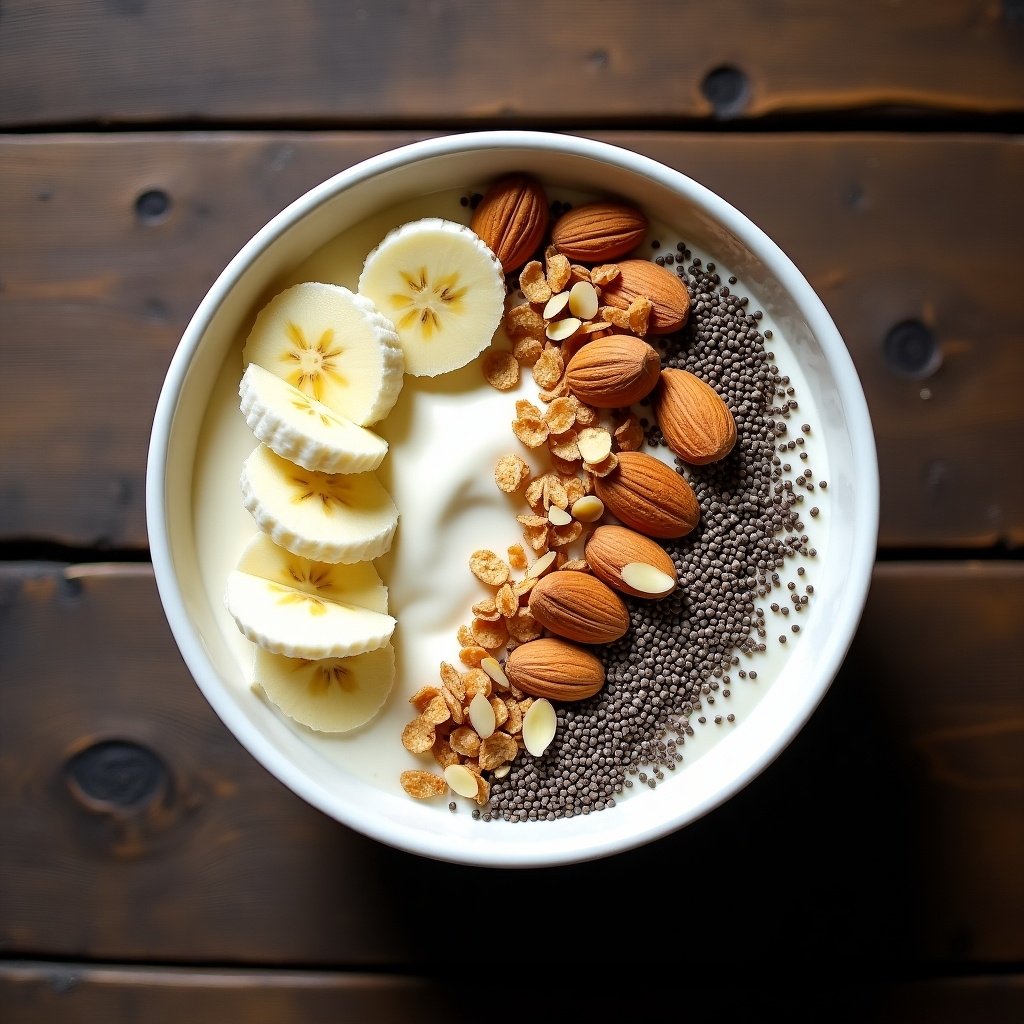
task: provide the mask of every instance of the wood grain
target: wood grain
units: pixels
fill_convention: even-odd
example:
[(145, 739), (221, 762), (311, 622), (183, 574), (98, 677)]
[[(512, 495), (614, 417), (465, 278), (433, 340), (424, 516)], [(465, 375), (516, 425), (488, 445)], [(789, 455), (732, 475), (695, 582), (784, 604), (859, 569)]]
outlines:
[(635, 124), (656, 119), (767, 118), (776, 113), (892, 109), (998, 112), (1024, 110), (1024, 30), (1016, 3), (985, 0), (940, 0), (895, 4), (872, 0), (848, 9), (810, 0), (773, 0), (757, 3), (684, 4), (661, 0), (616, 5), (614, 18), (601, 0), (523, 0), (517, 4), (407, 3), (402, 0), (332, 3), (313, 0), (286, 5), (254, 0), (211, 18), (202, 0), (153, 5), (136, 0), (89, 0), (70, 5), (59, 0), (8, 0), (0, 24), (0, 125), (17, 126), (99, 122), (316, 122), (357, 126), (474, 121), (513, 125), (566, 122)]
[[(450, 895), (481, 891), (503, 893), (502, 949), (529, 948), (539, 963), (588, 958), (593, 951), (566, 936), (604, 936), (620, 917), (659, 955), (675, 955), (696, 937), (728, 966), (763, 958), (765, 950), (785, 950), (788, 963), (985, 963), (1024, 960), (1023, 814), (1024, 678), (1014, 654), (1024, 607), (1024, 565), (891, 563), (878, 566), (864, 620), (839, 678), (807, 727), (770, 768), (725, 806), (675, 835), (628, 854), (577, 867), (509, 873), (434, 863), (377, 844), (323, 817), (278, 784), (225, 732), (186, 673), (172, 645), (147, 567), (6, 565), (0, 569), (0, 674), (5, 689), (0, 741), (0, 951), (7, 955), (189, 963), (445, 970), (452, 962), (434, 927), (450, 915)], [(166, 781), (138, 792), (113, 772), (107, 789), (86, 777), (86, 796), (68, 781), (68, 760), (98, 742), (116, 740), (148, 750), (165, 767)], [(473, 944), (466, 957), (489, 956)]]
[[(97, 547), (144, 547), (144, 466), (151, 419), (163, 374), (182, 330), (202, 296), (227, 261), (260, 225), (307, 188), (370, 154), (413, 140), (413, 133), (316, 134), (8, 136), (0, 144), (0, 292), (0, 401), (6, 415), (0, 421), (0, 539), (36, 538)], [(1020, 234), (1024, 229), (1024, 145), (1008, 138), (781, 135), (734, 136), (631, 132), (599, 135), (680, 169), (720, 192), (767, 230), (793, 258), (822, 296), (852, 351), (873, 414), (882, 471), (881, 544), (892, 546), (986, 545), (1024, 540), (1024, 476), (996, 468), (1024, 463), (1024, 406), (1007, 397), (1006, 383), (1024, 379), (1024, 355), (1016, 301)], [(911, 319), (933, 331), (939, 357), (919, 379), (900, 375), (885, 361), (884, 342), (890, 328)], [(152, 220), (136, 212), (138, 198), (153, 191), (167, 196), (168, 210)]]
[[(247, 1024), (336, 1024), (345, 1021), (404, 1024), (412, 1020), (426, 1024), (473, 1024), (484, 1011), (491, 1024), (518, 1024), (525, 1014), (521, 999), (495, 999), (495, 982), (473, 977), (447, 981), (381, 974), (371, 976), (327, 971), (136, 967), (16, 961), (0, 964), (0, 1011), (6, 1024), (42, 1024), (105, 1021), (127, 1024), (180, 1024), (184, 1021), (243, 1021)], [(660, 1010), (684, 1000), (689, 1013), (707, 1012), (721, 1019), (787, 1020), (796, 1024), (863, 1024), (962, 1024), (967, 1021), (989, 1024), (1018, 1024), (1024, 1011), (1024, 976), (1017, 974), (901, 982), (836, 969), (842, 980), (819, 976), (794, 991), (757, 975), (737, 976), (712, 964), (703, 965), (698, 977), (667, 980), (664, 970), (652, 971), (641, 986), (632, 978), (609, 976), (550, 988), (540, 997), (546, 1019), (587, 1020), (599, 1024), (633, 1018), (638, 1012)], [(647, 966), (678, 964), (678, 954), (666, 950), (648, 955)]]

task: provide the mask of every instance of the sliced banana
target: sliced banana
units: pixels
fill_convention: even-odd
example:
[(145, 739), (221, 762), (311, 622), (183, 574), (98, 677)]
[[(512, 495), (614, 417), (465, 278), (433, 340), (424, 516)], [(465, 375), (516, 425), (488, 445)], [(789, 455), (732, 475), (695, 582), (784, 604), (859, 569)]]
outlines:
[(350, 563), (371, 560), (389, 550), (398, 523), (398, 511), (389, 495), (373, 473), (347, 474), (326, 474), (304, 469), (280, 457), (264, 445), (259, 445), (245, 461), (240, 481), (243, 505), (253, 516), (259, 529), (276, 543), (293, 553), (317, 561)]
[(339, 415), (320, 402), (255, 363), (250, 363), (242, 377), (239, 389), (241, 410), (256, 437), (280, 456), (306, 469), (328, 473), (356, 473), (374, 470), (380, 465), (388, 450), (387, 442), (371, 431)]
[(242, 553), (236, 567), (240, 571), (327, 600), (355, 606), (386, 614), (388, 610), (388, 592), (373, 564), (368, 561), (349, 564), (340, 564), (316, 561), (294, 554), (276, 544), (264, 533), (256, 533)]
[(306, 282), (294, 286), (277, 295), (259, 312), (243, 350), (243, 366), (254, 362), (356, 424), (366, 426), (383, 419), (394, 406), (403, 384), (403, 351), (393, 324), (365, 297), (333, 284)]
[(382, 708), (393, 686), (395, 675), (395, 661), (393, 647), (388, 643), (379, 649), (350, 658), (319, 660), (293, 659), (256, 648), (253, 675), (254, 684), (262, 689), (268, 699), (286, 715), (311, 729), (326, 732), (344, 732), (352, 730), (371, 720)]
[(334, 601), (234, 569), (229, 574), (224, 600), (227, 608), (245, 637), (263, 649), (295, 658), (315, 659), (352, 656), (379, 648), (389, 641), (397, 622), (389, 615)]
[(430, 377), (464, 366), (488, 346), (503, 315), (505, 287), (501, 264), (483, 241), (466, 226), (438, 218), (427, 218), (402, 225), (390, 232), (367, 257), (359, 280), (359, 292), (368, 297), (393, 322), (405, 354), (405, 370), (412, 375)]

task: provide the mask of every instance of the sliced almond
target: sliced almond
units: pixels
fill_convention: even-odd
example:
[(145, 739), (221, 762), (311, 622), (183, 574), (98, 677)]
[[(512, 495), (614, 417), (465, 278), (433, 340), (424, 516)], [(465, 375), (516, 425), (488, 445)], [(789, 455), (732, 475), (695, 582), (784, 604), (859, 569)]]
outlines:
[(604, 515), (605, 509), (603, 501), (594, 495), (584, 495), (574, 502), (571, 508), (571, 516), (582, 523), (594, 523)]
[(567, 318), (549, 323), (545, 331), (546, 337), (553, 341), (562, 341), (569, 338), (577, 332), (582, 325), (582, 321), (577, 317), (567, 317)]
[(557, 729), (557, 718), (553, 705), (546, 699), (542, 698), (537, 700), (532, 704), (523, 717), (522, 730), (522, 737), (527, 750), (534, 756), (538, 757), (543, 754), (553, 739)]
[(588, 427), (578, 432), (577, 439), (577, 445), (584, 461), (591, 465), (599, 465), (611, 453), (612, 445), (612, 436), (606, 429), (594, 427)]
[(552, 295), (545, 305), (542, 313), (544, 320), (552, 320), (559, 316), (566, 308), (569, 304), (570, 300), (570, 293), (563, 291)]
[(596, 289), (589, 281), (578, 281), (572, 288), (568, 294), (568, 305), (571, 313), (582, 320), (590, 320), (597, 314), (599, 307), (599, 300)]
[(542, 577), (552, 568), (556, 559), (556, 552), (548, 552), (536, 560), (527, 571), (527, 578), (533, 579)]
[(460, 764), (452, 764), (444, 769), (444, 778), (449, 787), (458, 795), (469, 798), (475, 798), (478, 791), (478, 779), (468, 768)]
[(555, 526), (565, 526), (572, 522), (572, 516), (563, 509), (553, 504), (548, 511), (548, 520)]
[(480, 667), (491, 679), (499, 689), (508, 689), (509, 682), (499, 662), (493, 657), (488, 657), (481, 660)]
[(674, 590), (676, 585), (675, 578), (655, 567), (644, 562), (633, 562), (622, 565), (621, 576), (624, 583), (634, 589), (653, 596), (664, 596)]
[(493, 774), (494, 779), (501, 779), (508, 775), (512, 767), (508, 764), (503, 764), (494, 769)]
[(487, 698), (482, 692), (478, 692), (470, 703), (469, 708), (469, 716), (470, 722), (481, 739), (486, 739), (494, 733), (496, 725), (495, 714)]

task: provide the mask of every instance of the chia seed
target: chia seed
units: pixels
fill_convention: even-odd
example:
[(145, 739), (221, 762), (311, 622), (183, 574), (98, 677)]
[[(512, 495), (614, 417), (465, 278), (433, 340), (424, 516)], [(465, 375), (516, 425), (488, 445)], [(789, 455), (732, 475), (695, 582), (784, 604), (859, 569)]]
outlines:
[[(776, 392), (792, 396), (794, 390), (763, 345), (772, 332), (759, 332), (760, 311), (747, 312), (749, 300), (723, 288), (711, 262), (705, 267), (679, 242), (675, 261), (691, 295), (691, 317), (681, 332), (661, 341), (662, 366), (687, 370), (712, 384), (733, 412), (738, 437), (732, 453), (717, 463), (692, 468), (675, 459), (675, 469), (689, 481), (702, 510), (698, 528), (682, 539), (661, 542), (677, 569), (679, 588), (658, 603), (626, 598), (632, 626), (622, 639), (600, 650), (607, 676), (604, 688), (588, 700), (559, 707), (557, 736), (540, 758), (516, 758), (505, 778), (493, 781), (483, 820), (547, 820), (584, 814), (614, 805), (614, 797), (633, 789), (632, 775), (644, 789), (653, 787), (683, 759), (677, 749), (693, 734), (692, 717), (705, 726), (708, 716), (693, 713), (713, 703), (722, 669), (765, 650), (765, 618), (755, 600), (781, 585), (779, 570), (798, 553), (811, 554), (797, 509), (798, 498), (775, 451), (792, 451), (796, 443), (782, 440), (793, 401), (776, 406)], [(645, 423), (647, 443), (653, 447), (666, 444), (655, 423)], [(739, 670), (739, 679), (757, 680), (757, 670)], [(788, 615), (789, 609), (774, 602), (770, 610)], [(673, 259), (665, 253), (657, 262), (666, 264)]]

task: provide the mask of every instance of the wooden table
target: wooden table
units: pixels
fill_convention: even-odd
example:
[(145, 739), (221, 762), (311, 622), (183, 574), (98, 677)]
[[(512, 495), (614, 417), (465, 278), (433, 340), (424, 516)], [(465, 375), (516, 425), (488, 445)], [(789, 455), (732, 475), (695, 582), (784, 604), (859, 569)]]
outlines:
[[(5, 0), (0, 9), (0, 919), (0, 1020), (273, 1021), (520, 1019), (542, 977), (559, 983), (545, 1010), (616, 1019), (664, 987), (665, 1006), (694, 1009), (702, 985), (714, 979), (714, 1009), (783, 1010), (797, 1020), (1022, 1020), (1024, 1011), (1024, 683), (1018, 658), (1024, 620), (1024, 333), (1020, 308), (1024, 211), (1024, 4), (1019, 0), (867, 0), (857, 6), (799, 0), (706, 4), (664, 0), (631, 3), (271, 2)], [(610, 140), (684, 170), (744, 210), (785, 248), (819, 291), (849, 345), (868, 395), (883, 475), (880, 544), (871, 596), (851, 654), (821, 709), (779, 761), (730, 803), (682, 832), (633, 853), (575, 868), (503, 873), (434, 863), (381, 847), (315, 812), (269, 776), (221, 726), (183, 667), (162, 615), (148, 561), (143, 494), (148, 431), (161, 380), (184, 325), (220, 268), (262, 223), (305, 189), (364, 157), (431, 134), (500, 126), (552, 128)]]

